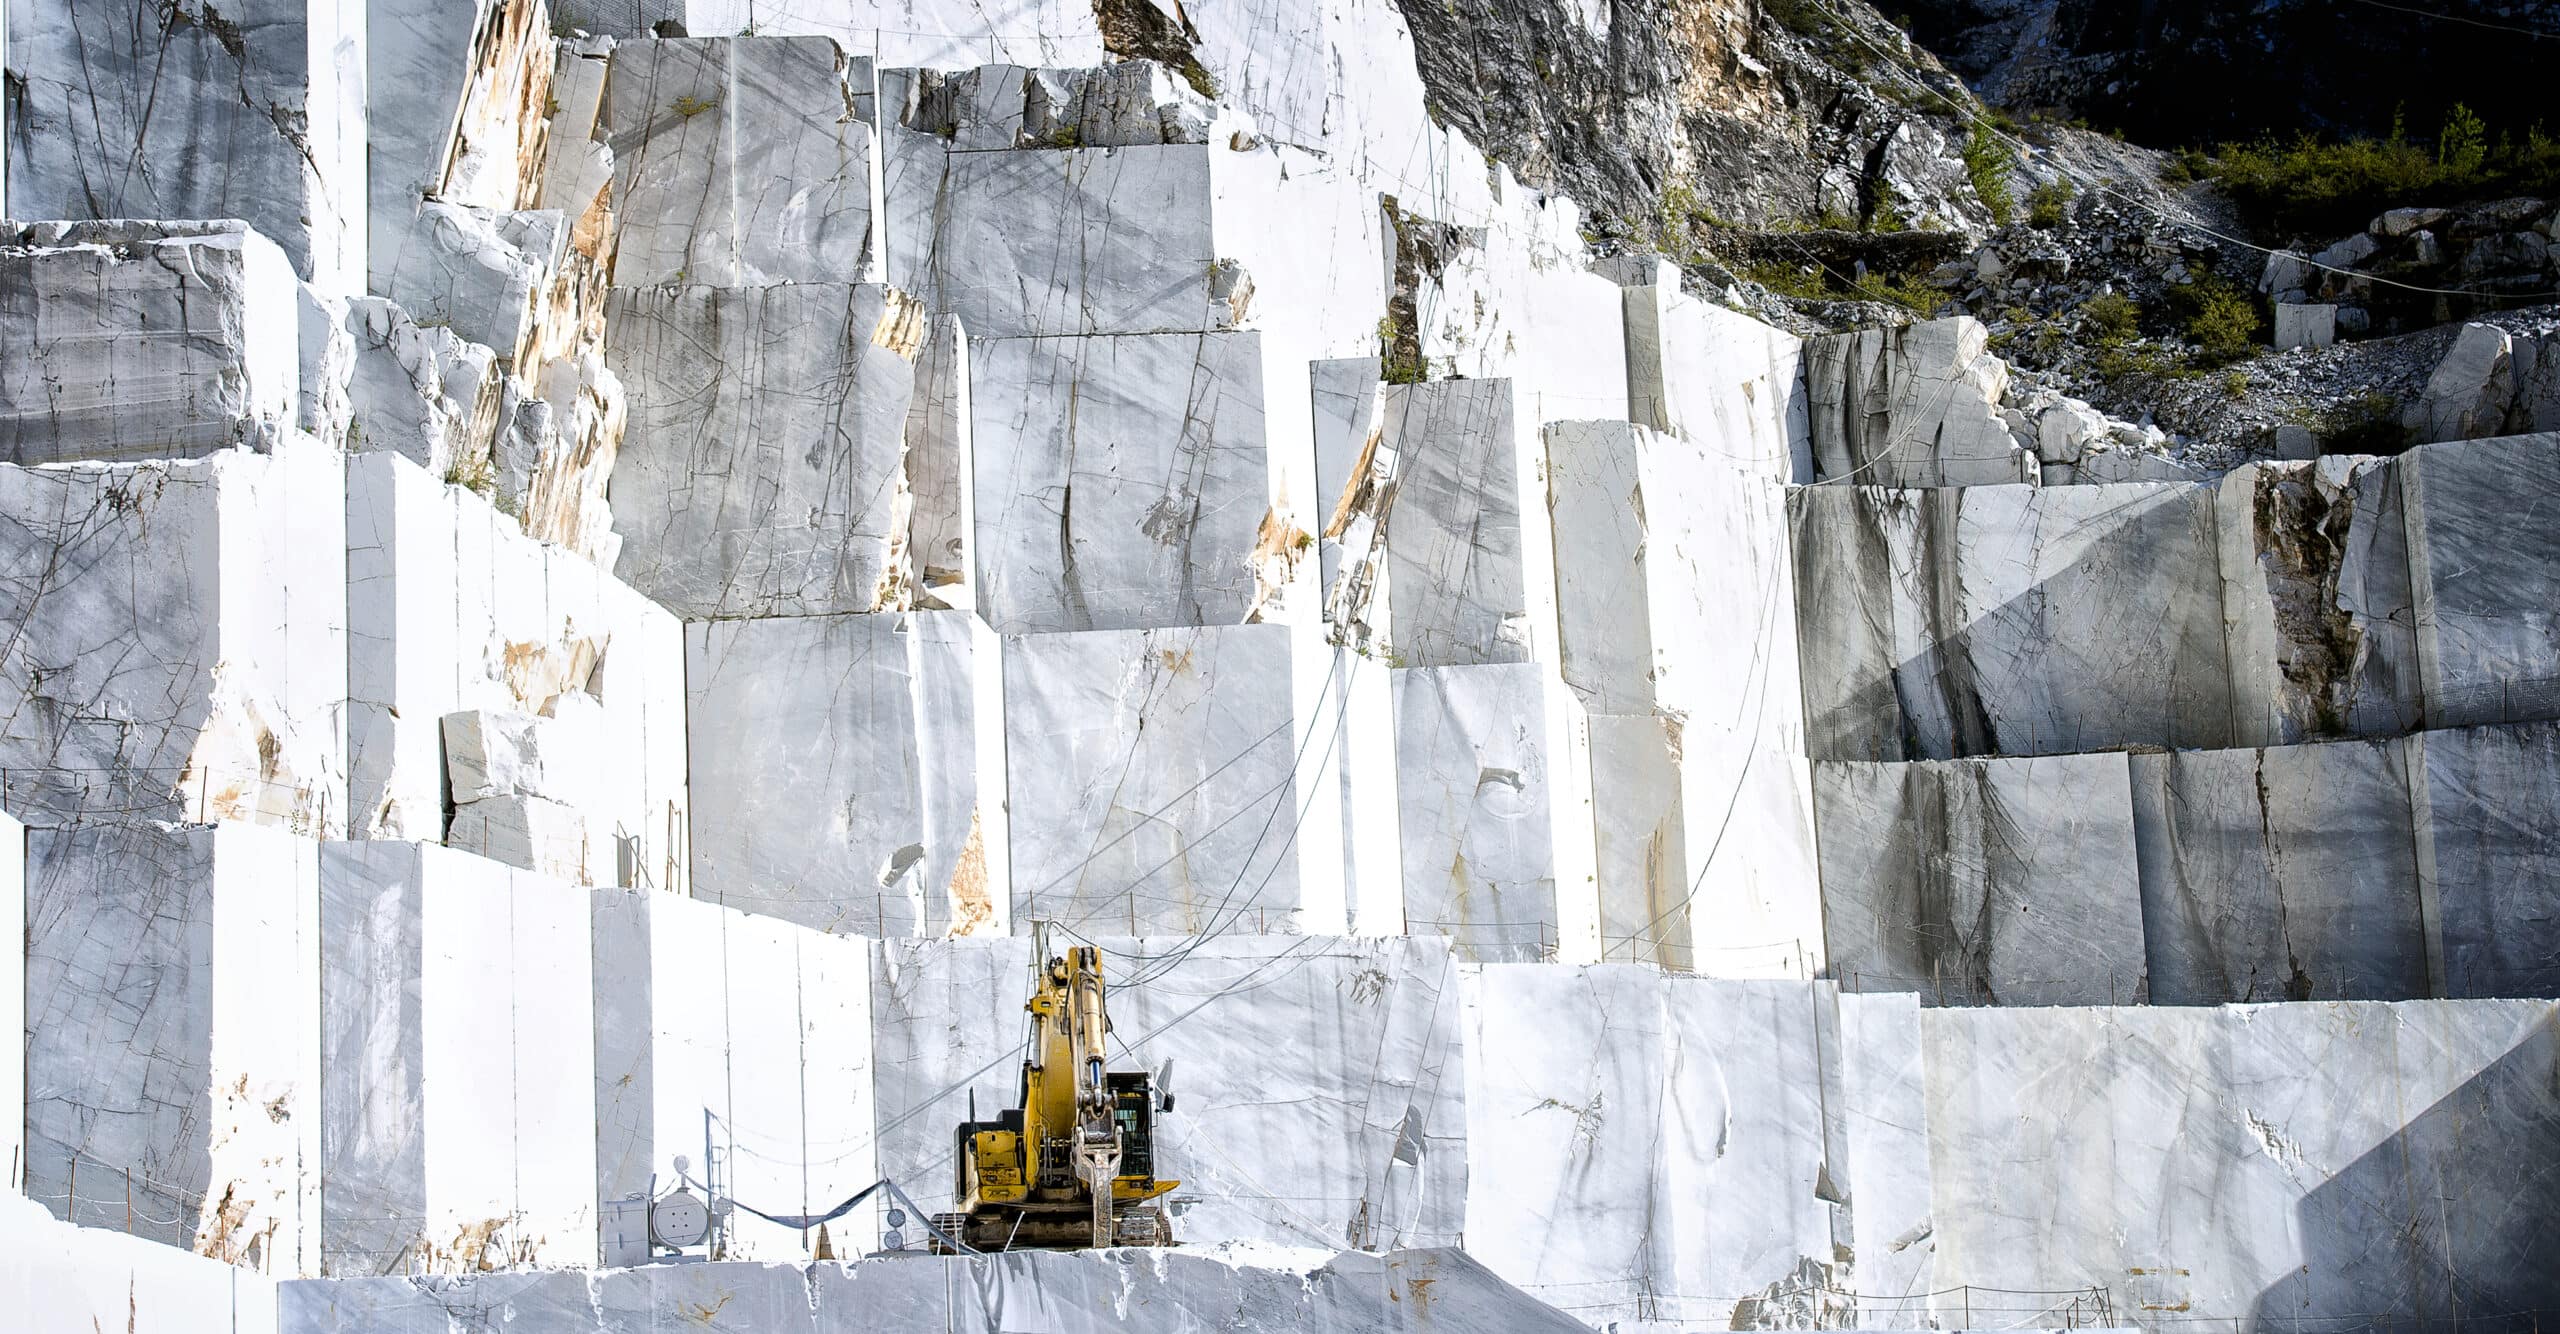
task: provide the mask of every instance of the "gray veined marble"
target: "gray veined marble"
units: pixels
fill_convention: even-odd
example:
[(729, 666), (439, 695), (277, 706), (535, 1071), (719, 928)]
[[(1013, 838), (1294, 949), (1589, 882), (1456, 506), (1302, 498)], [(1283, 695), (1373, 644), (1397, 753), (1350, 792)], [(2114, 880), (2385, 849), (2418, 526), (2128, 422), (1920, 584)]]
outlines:
[(1813, 771), (1830, 970), (1849, 991), (1915, 991), (1932, 1004), (2032, 1006), (2134, 1004), (2145, 999), (2145, 925), (2126, 755), (2111, 754), (1905, 763), (1817, 763)]
[(1272, 503), (1259, 334), (1163, 334), (1146, 336), (972, 339), (968, 358), (978, 604), (990, 625), (1003, 634), (1232, 624), (1244, 621), (1255, 605), (1254, 559)]
[(2438, 947), (2437, 969), (2440, 994), (2453, 998), (2549, 996), (2560, 989), (2560, 876), (2554, 876), (2560, 847), (2560, 724), (2544, 723), (2442, 730), (2414, 734), (2406, 743), (2418, 856)]
[(830, 932), (883, 938), (1002, 928), (1008, 911), (999, 666), (994, 637), (967, 612), (918, 612), (901, 615), (808, 617), (702, 622), (687, 628), (690, 770), (697, 797), (691, 850), (695, 895)]
[(620, 43), (613, 49), (598, 130), (613, 152), (617, 242), (612, 281), (623, 288), (686, 284), (744, 288), (781, 283), (860, 283), (880, 276), (880, 173), (874, 128), (857, 118), (850, 66), (841, 48), (826, 39), (783, 37), (704, 37)]
[(2431, 994), (2404, 747), (2398, 742), (2341, 741), (2270, 749), (2136, 754), (2129, 757), (2151, 1001), (2162, 1004), (2421, 998)]
[(629, 423), (609, 492), (622, 543), (615, 573), (681, 616), (696, 618), (885, 611), (907, 603), (904, 454), (917, 355), (925, 333), (922, 310), (904, 294), (874, 285), (817, 282), (765, 287), (617, 288), (609, 303), (607, 345), (629, 395)]

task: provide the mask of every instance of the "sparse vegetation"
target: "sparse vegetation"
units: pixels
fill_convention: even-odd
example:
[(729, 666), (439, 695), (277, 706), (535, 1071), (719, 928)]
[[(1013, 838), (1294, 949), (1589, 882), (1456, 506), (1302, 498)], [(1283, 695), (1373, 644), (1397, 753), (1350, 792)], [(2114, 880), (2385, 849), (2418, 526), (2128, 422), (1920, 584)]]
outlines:
[(2214, 364), (2223, 364), (2250, 356), (2263, 324), (2253, 296), (2226, 280), (2208, 276), (2171, 291), (2182, 315), (2181, 325), (2187, 337), (2197, 344), (2206, 360)]
[(445, 484), (463, 487), (485, 498), (494, 499), (496, 478), (494, 460), (486, 453), (476, 453), (468, 456), (457, 458), (449, 465), (444, 477)]
[(2028, 202), (2028, 222), (2039, 229), (2051, 230), (2062, 226), (2067, 219), (2069, 208), (2075, 192), (2069, 179), (2058, 179), (2031, 191)]
[(1381, 379), (1390, 384), (1411, 384), (1420, 382), (1426, 377), (1416, 341), (1402, 337), (1393, 316), (1380, 319), (1377, 331), (1381, 347)]
[(2446, 204), (2499, 195), (2546, 195), (2560, 191), (2560, 143), (2535, 125), (2521, 136), (2498, 134), (2466, 106), (2454, 105), (2431, 145), (2415, 140), (2399, 118), (2387, 138), (2328, 141), (2307, 133), (2285, 143), (2268, 137), (2251, 143), (2223, 143), (2210, 153), (2192, 150), (2180, 158), (2178, 177), (2214, 181), (2247, 210), (2281, 230), (2324, 235), (2361, 228), (2370, 218), (2389, 207), (2427, 203)]
[(2311, 425), (2325, 454), (2393, 455), (2408, 447), (2408, 433), (2400, 418), (2398, 406), (2389, 394), (2371, 390), (2320, 415)]
[(1977, 196), (1991, 213), (1995, 223), (2006, 225), (2015, 213), (2015, 199), (2010, 179), (2015, 166), (2015, 155), (2007, 141), (1986, 122), (1977, 121), (1962, 150), (1962, 160), (1969, 180)]
[(2099, 293), (2081, 304), (2080, 313), (2092, 342), (2101, 348), (2121, 347), (2140, 337), (2141, 307), (2128, 297), (2111, 291)]
[(680, 117), (689, 119), (713, 108), (714, 103), (687, 95), (677, 98), (671, 105), (671, 110)]

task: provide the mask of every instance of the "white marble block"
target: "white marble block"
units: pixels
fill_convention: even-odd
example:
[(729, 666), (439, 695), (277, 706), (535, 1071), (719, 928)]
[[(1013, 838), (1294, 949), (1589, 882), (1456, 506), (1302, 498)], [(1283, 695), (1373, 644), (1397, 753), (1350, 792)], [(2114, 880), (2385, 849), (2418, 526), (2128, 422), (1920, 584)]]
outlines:
[(1895, 764), (1816, 763), (1813, 780), (1831, 974), (1850, 992), (1912, 991), (1931, 1004), (2059, 1006), (2141, 1003), (2145, 996), (2144, 917), (2127, 757), (2111, 754)]
[(506, 378), (491, 347), (463, 340), (446, 326), (420, 323), (399, 304), (379, 297), (358, 297), (348, 303), (346, 326), (353, 349), (348, 391), (350, 422), (347, 445), (350, 453), (396, 453), (438, 479), (459, 481), (492, 466), (492, 447), (499, 425)]
[(0, 690), (10, 701), (0, 739), (7, 805), (33, 825), (102, 819), (245, 820), (334, 837), (347, 823), (346, 622), (340, 464), (307, 441), (265, 456), (235, 450), (194, 462), (0, 469), (0, 616), (14, 631), (0, 660)]
[(1224, 626), (1007, 636), (1004, 642), (1005, 769), (1012, 826), (1012, 923), (1019, 932), (1034, 918), (1052, 919), (1082, 932), (1159, 933), (1287, 932), (1297, 929), (1302, 889), (1328, 870), (1300, 863), (1300, 823), (1331, 818), (1337, 809), (1301, 791), (1293, 749), (1299, 740), (1292, 636), (1285, 626)]
[(2402, 1000), (2431, 995), (2404, 746), (2397, 742), (2341, 741), (2265, 749), (2135, 754), (2129, 757), (2150, 990), (2154, 1004), (2195, 1004), (2288, 1000)]
[[(509, 517), (461, 487), (446, 485), (403, 458), (376, 453), (350, 462), (346, 490), (347, 690), (356, 837), (440, 840), (529, 868), (540, 854), (551, 871), (578, 882), (680, 887), (686, 882), (682, 837), (686, 808), (683, 640), (679, 621), (575, 553), (527, 538)], [(547, 713), (544, 728), (558, 733), (560, 782), (464, 788), (447, 831), (446, 715), (466, 713), (522, 717)]]
[[(26, 1064), (23, 1036), (26, 1032), (26, 954), (23, 948), (0, 948), (0, 1033), (21, 1034), (21, 1040), (0, 1053), (0, 1108), (19, 1108), (21, 1113), (0, 1118), (0, 1151), (13, 1163), (25, 1163)], [(0, 940), (26, 940), (26, 867), (27, 834), (24, 826), (15, 818), (0, 811)]]
[[(1459, 1012), (1462, 972), (1444, 941), (1231, 935), (1211, 938), (1100, 936), (1115, 1043), (1112, 1070), (1154, 1070), (1176, 1105), (1157, 1119), (1156, 1170), (1197, 1202), (1175, 1223), (1185, 1249), (1215, 1240), (1267, 1246), (1387, 1248), (1457, 1244), (1472, 1190), (1505, 1191), (1500, 1174), (1470, 1179), (1465, 1034)], [(949, 1208), (951, 1128), (970, 1113), (989, 1118), (1018, 1095), (1021, 1010), (1031, 981), (1029, 940), (880, 941), (871, 977), (881, 1167), (929, 1209)], [(1074, 942), (1052, 935), (1053, 952)]]
[(211, 1334), (273, 1334), (279, 1327), (278, 1283), (264, 1275), (121, 1232), (59, 1223), (36, 1201), (0, 1191), (0, 1302), (29, 1330), (183, 1330)]
[(932, 322), (918, 355), (905, 434), (905, 481), (910, 505), (906, 550), (913, 569), (915, 606), (928, 609), (968, 609), (976, 606), (974, 453), (969, 340), (958, 320), (945, 316)]
[(1465, 982), (1469, 1251), (1500, 1276), (1594, 1324), (1638, 1317), (1679, 1321), (1687, 1328), (1753, 1327), (1754, 1313), (1809, 1325), (1821, 1298), (1810, 1290), (1836, 1261), (1834, 1243), (1848, 1235), (1839, 1184), (1848, 1164), (1835, 1160), (1839, 1035), (1828, 983), (1724, 981), (1666, 976), (1650, 968), (1492, 965)]
[(1271, 529), (1265, 522), (1274, 504), (1264, 421), (1265, 386), (1259, 334), (1164, 334), (1150, 336), (974, 339), (969, 351), (978, 605), (992, 627), (1007, 634), (1236, 624), (1258, 604), (1256, 558)]
[(2560, 717), (2560, 535), (2547, 524), (2517, 518), (2560, 499), (2560, 433), (2424, 446), (2401, 456), (2394, 464), (2401, 481), (2411, 587), (2415, 593), (2416, 648), (2430, 728)]
[(1839, 997), (1844, 1131), (1847, 1144), (1847, 1181), (1854, 1246), (1850, 1290), (1856, 1293), (1858, 1325), (1876, 1329), (1924, 1327), (1928, 1317), (1935, 1251), (1926, 1050), (1921, 1033), (1921, 997), (1911, 993), (1843, 994)]
[(1404, 929), (1415, 935), (1449, 935), (1462, 957), (1474, 960), (1598, 959), (1602, 942), (1589, 743), (1582, 711), (1567, 692), (1535, 663), (1396, 670), (1393, 675)]
[(752, 287), (789, 283), (855, 284), (878, 279), (882, 252), (877, 212), (882, 190), (874, 127), (856, 118), (850, 62), (835, 43), (824, 39), (743, 36), (624, 42), (614, 47), (597, 128), (612, 150), (617, 240), (612, 279), (620, 288), (680, 285)]
[[(770, 1214), (817, 1215), (877, 1180), (869, 945), (672, 894), (603, 889), (593, 892), (595, 1182), (599, 1200), (617, 1200), (677, 1183), (676, 1158), (685, 1158), (698, 1198), (706, 1170), (718, 1170), (722, 1190)], [(818, 1233), (779, 1227), (741, 1211), (730, 1215), (727, 1255), (740, 1260), (805, 1261), (814, 1249)], [(834, 1244), (859, 1251), (869, 1240), (839, 1229)]]
[(1800, 483), (1812, 481), (1812, 452), (1801, 339), (1744, 315), (1689, 296), (1680, 289), (1680, 273), (1674, 268), (1649, 274), (1651, 282), (1624, 290), (1630, 417), (1652, 429), (1695, 442), (1701, 451), (1739, 470), (1780, 481)]
[(316, 0), (251, 0), (227, 6), (132, 7), (67, 0), (19, 0), (10, 18), (6, 66), (12, 94), (7, 176), (10, 210), (18, 216), (72, 218), (241, 218), (279, 244), (301, 277), (339, 295), (364, 291), (366, 211), (365, 23), (362, 8)]
[(290, 264), (270, 240), (238, 223), (118, 222), (16, 224), (0, 229), (0, 342), (12, 350), (0, 367), (0, 458), (10, 463), (198, 457), (234, 445), (273, 450), (295, 425), (300, 393), (299, 296)]
[(149, 1238), (285, 1278), (318, 1272), (322, 1143), (317, 844), (280, 831), (239, 826), (119, 825), (36, 831), (28, 838), (26, 1191), (75, 1223), (123, 1228), (130, 1171), (133, 1231)]
[[(549, 124), (566, 88), (554, 83), (561, 52), (540, 5), (492, 0), (370, 0), (365, 9), (366, 92), (371, 118), (366, 129), (370, 290), (413, 304), (422, 287), (416, 279), (465, 256), (450, 230), (453, 214), (473, 209), (502, 211), (535, 207), (550, 152), (572, 157), (585, 132)], [(564, 138), (555, 148), (545, 144), (554, 131)]]
[(1995, 754), (2064, 754), (2129, 743), (2200, 749), (2226, 745), (2232, 730), (2215, 498), (2212, 488), (2161, 482), (2045, 488), (2002, 486), (1901, 490), (1825, 485), (1790, 494), (1809, 751), (1816, 759), (1895, 760)]
[(2115, 1312), (2177, 1311), (2185, 1321), (2287, 1329), (2384, 1322), (2452, 1328), (2461, 1314), (2546, 1309), (2560, 1296), (2560, 1273), (2547, 1262), (2555, 1236), (2536, 1169), (2560, 1153), (2560, 1018), (2549, 1001), (2421, 1001), (2064, 1010), (1932, 1010), (1921, 1013), (1934, 1184), (1935, 1315), (1961, 1322), (1960, 1285), (2005, 1289), (2101, 1285)]
[(1811, 448), (1822, 480), (1873, 486), (1932, 488), (2032, 482), (2039, 473), (2032, 445), (2016, 437), (1999, 413), (2009, 374), (2006, 363), (1989, 351), (1985, 326), (1967, 316), (1818, 337), (1804, 346)]
[(690, 772), (697, 802), (692, 821), (692, 891), (698, 897), (834, 933), (886, 937), (1005, 930), (1012, 909), (1004, 775), (1002, 678), (994, 635), (968, 612), (918, 612), (902, 615), (781, 618), (696, 623), (687, 629)]
[(693, 286), (614, 291), (609, 306), (607, 344), (629, 395), (629, 423), (609, 491), (621, 547), (616, 574), (679, 615), (696, 618), (865, 612), (901, 608), (910, 598), (906, 526), (909, 500), (903, 464), (917, 357), (927, 329), (920, 306), (897, 291), (867, 284), (813, 282), (748, 288)]
[(2405, 742), (2419, 872), (2427, 905), (2437, 993), (2452, 998), (2548, 996), (2560, 991), (2560, 897), (2554, 894), (2560, 827), (2560, 724), (2546, 723), (2419, 732)]
[(319, 858), (322, 1052), (322, 1273), (341, 1277), (592, 1263), (595, 1254), (594, 1067), (588, 892), (431, 844), (373, 841), (323, 845)]
[(1552, 650), (1555, 593), (1551, 528), (1532, 519), (1543, 491), (1543, 449), (1512, 381), (1452, 380), (1393, 386), (1386, 391), (1379, 444), (1369, 452), (1367, 474), (1351, 482), (1360, 499), (1347, 505), (1376, 521), (1364, 542), (1354, 524), (1345, 523), (1344, 579), (1369, 585), (1336, 620), (1400, 667), (1431, 667), (1536, 661)]

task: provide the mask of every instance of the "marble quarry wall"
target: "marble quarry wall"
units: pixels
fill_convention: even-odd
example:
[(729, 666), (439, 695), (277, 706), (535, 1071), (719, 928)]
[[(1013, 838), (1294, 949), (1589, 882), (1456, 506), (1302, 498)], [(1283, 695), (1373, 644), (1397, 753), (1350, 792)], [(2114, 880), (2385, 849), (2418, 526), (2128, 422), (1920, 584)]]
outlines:
[[(1690, 289), (1676, 264), (1591, 255), (1575, 202), (1533, 190), (1431, 117), (1393, 4), (402, 0), (117, 12), (41, 0), (8, 5), (0, 329), (0, 929), (0, 1029), (12, 1024), (0, 1304), (51, 1328), (591, 1332), (613, 1329), (1538, 1329), (2426, 1326), (2560, 1308), (2560, 1220), (2533, 1170), (2560, 1137), (2554, 857), (2560, 737), (2550, 535), (2519, 519), (2560, 483), (2560, 435), (2190, 473), (2084, 403), (2018, 394), (1967, 320), (1799, 340)], [(1156, 1075), (1177, 1250), (928, 1258), (916, 1217), (950, 1198), (954, 1125), (1017, 1097), (1033, 933), (1105, 951), (1115, 1068)], [(730, 1203), (697, 1263), (629, 1266), (610, 1217), (678, 1187)]]

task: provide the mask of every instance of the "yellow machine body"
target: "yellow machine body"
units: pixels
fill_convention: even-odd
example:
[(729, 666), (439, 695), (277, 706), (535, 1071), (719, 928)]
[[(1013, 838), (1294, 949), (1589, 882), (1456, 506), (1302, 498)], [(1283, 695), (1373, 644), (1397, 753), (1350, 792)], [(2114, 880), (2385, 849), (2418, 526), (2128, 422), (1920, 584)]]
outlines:
[(1109, 1027), (1101, 953), (1088, 945), (1050, 955), (1045, 924), (1035, 925), (1035, 983), (1027, 1005), (1033, 1032), (1020, 1080), (1018, 1105), (989, 1121), (964, 1121), (956, 1139), (955, 1212), (942, 1218), (945, 1230), (979, 1251), (1173, 1244), (1170, 1220), (1155, 1202), (1181, 1184), (1154, 1175), (1154, 1117), (1161, 1110), (1151, 1074), (1107, 1071), (1105, 1058)]

